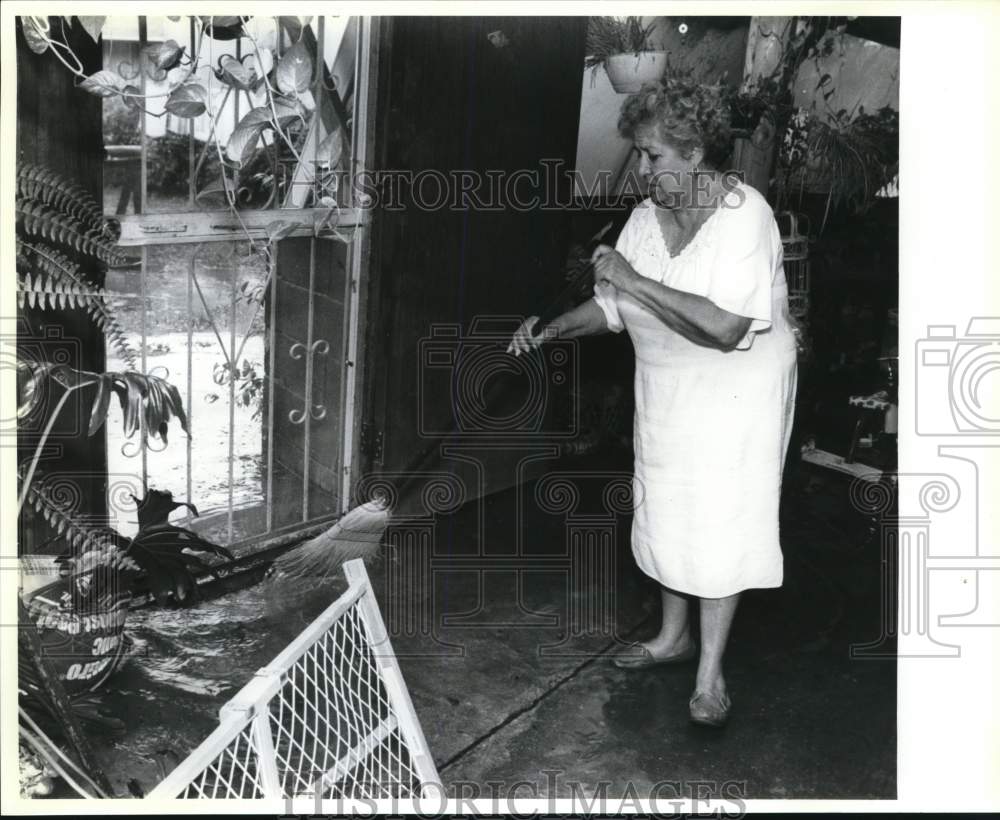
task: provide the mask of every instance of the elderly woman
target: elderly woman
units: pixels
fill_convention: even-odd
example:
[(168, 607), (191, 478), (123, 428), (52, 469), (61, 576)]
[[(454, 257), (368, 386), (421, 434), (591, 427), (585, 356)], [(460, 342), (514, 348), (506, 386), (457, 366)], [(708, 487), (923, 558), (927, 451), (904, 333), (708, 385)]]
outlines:
[(732, 143), (726, 108), (716, 88), (668, 79), (627, 99), (617, 127), (639, 152), (639, 173), (648, 185), (649, 197), (633, 210), (614, 247), (601, 246), (594, 252), (595, 297), (557, 318), (545, 333), (530, 335), (536, 317), (526, 320), (510, 344), (516, 355), (540, 345), (550, 333), (565, 338), (628, 330), (635, 350), (634, 488), (633, 553), (640, 569), (661, 584), (662, 624), (655, 638), (623, 648), (613, 659), (620, 668), (636, 669), (693, 659), (698, 652), (689, 625), (689, 600), (698, 598), (700, 611), (700, 652), (694, 690), (688, 705), (692, 722), (719, 727), (728, 719), (731, 702), (723, 674), (722, 659), (740, 594), (745, 589), (779, 587), (784, 576), (778, 522), (781, 475), (792, 422), (796, 381), (796, 343), (788, 313), (780, 236), (771, 208), (756, 190), (721, 172)]

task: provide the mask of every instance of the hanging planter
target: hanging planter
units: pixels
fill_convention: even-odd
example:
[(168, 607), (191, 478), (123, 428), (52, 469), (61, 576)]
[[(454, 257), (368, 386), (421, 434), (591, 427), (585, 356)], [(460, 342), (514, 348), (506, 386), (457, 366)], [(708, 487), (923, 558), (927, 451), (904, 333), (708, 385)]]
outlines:
[(589, 19), (585, 67), (596, 71), (603, 64), (613, 87), (617, 93), (637, 93), (644, 83), (660, 80), (668, 67), (668, 52), (655, 50), (651, 39), (654, 23), (643, 26), (640, 17), (597, 17)]
[(662, 77), (666, 69), (668, 51), (643, 51), (638, 53), (618, 54), (608, 57), (604, 63), (610, 82), (617, 93), (633, 94), (638, 92), (644, 84), (657, 81)]

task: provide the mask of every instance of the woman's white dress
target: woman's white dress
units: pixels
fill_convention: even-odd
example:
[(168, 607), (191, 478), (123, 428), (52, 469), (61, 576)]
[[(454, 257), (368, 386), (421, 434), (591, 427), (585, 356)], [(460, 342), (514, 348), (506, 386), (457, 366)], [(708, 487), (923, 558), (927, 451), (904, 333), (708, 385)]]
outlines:
[(700, 228), (694, 239), (673, 258), (668, 252), (650, 199), (635, 207), (615, 246), (639, 274), (675, 289), (706, 297), (723, 310), (752, 319), (748, 332), (734, 350), (726, 352), (689, 342), (634, 299), (605, 282), (595, 286), (595, 297), (612, 331), (628, 330), (636, 355), (634, 440), (635, 460), (632, 550), (640, 569), (670, 589), (702, 597), (724, 597), (749, 588), (778, 587), (783, 581), (783, 562), (779, 539), (778, 515), (782, 468), (792, 425), (796, 387), (796, 343), (789, 318), (780, 234), (769, 204), (754, 188), (740, 184)]

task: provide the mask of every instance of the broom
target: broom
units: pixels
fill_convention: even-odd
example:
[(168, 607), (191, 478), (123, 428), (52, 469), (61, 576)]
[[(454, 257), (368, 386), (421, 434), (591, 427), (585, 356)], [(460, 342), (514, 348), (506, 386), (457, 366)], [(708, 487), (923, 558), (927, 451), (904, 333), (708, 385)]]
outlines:
[[(315, 583), (334, 574), (345, 561), (357, 558), (368, 558), (376, 556), (393, 509), (428, 465), (437, 455), (440, 444), (459, 432), (457, 426), (452, 431), (431, 437), (426, 446), (418, 451), (402, 471), (405, 477), (396, 485), (376, 488), (373, 493), (375, 497), (348, 511), (333, 526), (276, 559), (268, 574), (270, 578)], [(577, 270), (573, 271), (567, 284), (531, 328), (531, 335), (536, 336), (561, 313), (567, 300), (576, 297), (593, 272), (593, 263), (588, 256), (582, 256), (576, 262)], [(495, 378), (487, 390), (484, 404), (491, 406), (502, 391), (503, 382)], [(593, 250), (614, 224), (609, 222), (589, 241), (587, 250)]]

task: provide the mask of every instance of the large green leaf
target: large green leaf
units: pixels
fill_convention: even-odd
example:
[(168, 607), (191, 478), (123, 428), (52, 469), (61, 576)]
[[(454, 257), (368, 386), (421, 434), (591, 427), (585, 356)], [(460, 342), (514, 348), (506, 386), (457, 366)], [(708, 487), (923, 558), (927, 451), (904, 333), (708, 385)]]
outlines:
[(124, 415), (123, 432), (127, 438), (144, 428), (144, 435), (162, 438), (166, 444), (169, 422), (176, 417), (184, 432), (190, 434), (183, 403), (177, 388), (161, 377), (129, 371), (97, 373), (75, 369), (67, 365), (18, 361), (19, 387), (18, 414), (21, 418), (32, 411), (39, 401), (46, 382), (54, 382), (69, 390), (97, 386), (91, 407), (88, 434), (93, 435), (106, 421), (111, 391), (117, 395)]
[(171, 492), (149, 490), (143, 499), (133, 498), (137, 505), (140, 524), (140, 530), (127, 548), (127, 553), (146, 573), (150, 589), (159, 603), (187, 605), (199, 599), (197, 582), (191, 570), (200, 570), (219, 577), (217, 569), (193, 553), (212, 554), (232, 562), (236, 557), (227, 548), (208, 542), (192, 531), (167, 523), (169, 512), (180, 506), (188, 506), (194, 514), (198, 514), (194, 506), (181, 502), (174, 502)]
[(182, 58), (184, 50), (176, 41), (169, 39), (168, 41), (149, 44), (144, 49), (144, 54), (157, 69), (164, 71), (168, 71), (177, 66)]
[(322, 167), (326, 167), (332, 169), (337, 167), (342, 157), (344, 145), (343, 135), (339, 127), (336, 127), (320, 144), (317, 148), (316, 153), (316, 161)]
[(230, 181), (227, 188), (228, 178), (221, 174), (196, 193), (195, 197), (196, 203), (203, 208), (208, 208), (225, 207), (228, 203), (227, 190), (235, 187), (235, 183)]
[(22, 31), (26, 42), (29, 48), (36, 54), (43, 54), (48, 48), (48, 41), (41, 31), (40, 24), (35, 22), (35, 17), (25, 16), (21, 18), (22, 24)]
[(165, 105), (166, 110), (176, 116), (187, 119), (198, 117), (206, 111), (208, 98), (206, 89), (199, 83), (189, 82), (176, 88), (170, 95)]
[(256, 71), (247, 68), (241, 61), (230, 55), (223, 55), (219, 61), (219, 66), (214, 73), (219, 80), (225, 84), (244, 91), (249, 90), (256, 80)]
[(299, 41), (289, 48), (281, 58), (278, 64), (275, 77), (278, 88), (283, 94), (294, 95), (307, 90), (311, 81), (313, 69), (312, 58), (303, 42)]
[[(265, 229), (267, 234), (267, 237), (270, 242), (275, 242), (290, 235), (299, 227), (295, 222), (276, 220), (267, 225)], [(245, 365), (249, 363), (244, 362)]]
[(226, 154), (229, 159), (238, 162), (244, 162), (247, 155), (267, 127), (280, 128), (286, 123), (301, 116), (302, 109), (300, 105), (274, 99), (274, 109), (269, 105), (260, 106), (249, 111), (240, 121), (232, 133), (226, 147)]
[(109, 97), (117, 95), (123, 90), (125, 82), (117, 73), (107, 70), (101, 70), (87, 77), (80, 83), (79, 88), (100, 97)]
[(102, 16), (78, 16), (78, 19), (82, 26), (96, 44), (101, 34), (106, 17)]

